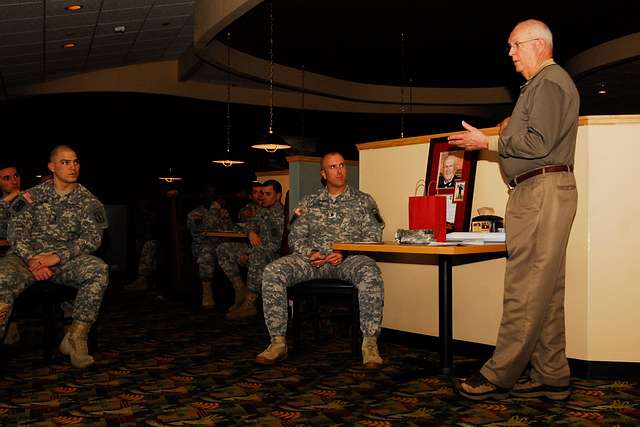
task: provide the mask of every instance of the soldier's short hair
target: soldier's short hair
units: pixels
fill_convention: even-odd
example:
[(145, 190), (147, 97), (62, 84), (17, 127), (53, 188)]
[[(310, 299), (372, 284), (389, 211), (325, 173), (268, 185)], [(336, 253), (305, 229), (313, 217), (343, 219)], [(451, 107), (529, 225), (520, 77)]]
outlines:
[(12, 167), (18, 169), (17, 162), (13, 161), (13, 159), (1, 159), (0, 162), (0, 170)]
[(323, 166), (325, 158), (329, 157), (327, 156), (340, 155), (344, 160), (344, 156), (341, 152), (337, 151), (331, 151), (324, 153), (321, 159), (320, 166), (321, 164), (321, 170), (323, 170)]
[(273, 179), (270, 179), (261, 184), (264, 187), (272, 187), (275, 191), (277, 193), (282, 193), (282, 187), (280, 183), (278, 181)]
[(49, 157), (49, 162), (54, 162), (55, 157), (62, 151), (71, 151), (77, 154), (76, 150), (71, 147), (71, 146), (65, 144), (61, 144), (56, 146), (51, 150)]

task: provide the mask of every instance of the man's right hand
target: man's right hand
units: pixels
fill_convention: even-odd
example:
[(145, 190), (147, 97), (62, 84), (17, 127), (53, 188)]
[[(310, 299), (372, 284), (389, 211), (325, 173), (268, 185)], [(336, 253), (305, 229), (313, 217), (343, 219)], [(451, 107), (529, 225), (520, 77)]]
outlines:
[(310, 263), (315, 267), (318, 268), (322, 267), (325, 263), (325, 257), (320, 254), (321, 253), (317, 251), (310, 253), (309, 259)]
[(5, 195), (2, 199), (5, 203), (11, 203), (14, 199), (18, 197), (20, 193), (19, 190), (15, 190)]
[(55, 275), (53, 271), (48, 267), (42, 267), (32, 272), (33, 277), (38, 281), (40, 281), (47, 280), (51, 278)]

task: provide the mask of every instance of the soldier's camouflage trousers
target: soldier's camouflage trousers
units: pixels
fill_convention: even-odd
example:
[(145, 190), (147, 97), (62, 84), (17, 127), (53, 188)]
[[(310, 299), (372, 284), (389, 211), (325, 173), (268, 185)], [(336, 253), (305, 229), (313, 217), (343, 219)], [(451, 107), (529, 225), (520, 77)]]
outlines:
[(196, 260), (198, 267), (199, 276), (201, 280), (206, 280), (211, 281), (213, 278), (217, 261), (216, 250), (220, 243), (220, 241), (209, 239), (201, 243), (198, 249)]
[[(227, 242), (221, 244), (217, 250), (218, 261), (220, 266), (228, 278), (232, 281), (241, 277), (239, 266), (247, 266), (247, 280), (246, 284), (249, 290), (255, 293), (260, 293), (264, 268), (272, 261), (277, 258), (277, 254), (260, 246), (254, 247), (246, 243)], [(243, 255), (247, 255), (248, 259), (246, 264), (242, 263), (241, 259)]]
[(375, 261), (365, 255), (355, 255), (347, 256), (341, 264), (337, 266), (326, 264), (319, 268), (312, 266), (307, 257), (298, 254), (294, 254), (280, 258), (266, 266), (263, 275), (262, 291), (264, 314), (265, 320), (271, 336), (283, 336), (286, 332), (288, 316), (287, 309), (287, 288), (306, 280), (326, 278), (334, 278), (343, 280), (353, 283), (357, 286), (360, 312), (360, 327), (364, 336), (373, 336), (378, 334), (381, 326), (383, 309), (384, 293), (384, 286), (380, 270)]
[[(91, 324), (96, 320), (105, 290), (108, 284), (108, 266), (99, 258), (89, 255), (80, 255), (71, 259), (63, 265), (53, 267), (55, 274), (50, 281), (79, 289), (74, 303), (72, 319)], [(0, 304), (7, 304), (12, 306), (16, 298), (28, 287), (37, 282), (26, 265), (18, 256), (8, 255), (0, 258)], [(0, 336), (2, 336), (9, 316), (0, 327)]]
[(147, 277), (151, 276), (157, 269), (157, 258), (158, 240), (149, 240), (144, 242), (141, 252), (139, 261), (138, 270), (138, 276)]

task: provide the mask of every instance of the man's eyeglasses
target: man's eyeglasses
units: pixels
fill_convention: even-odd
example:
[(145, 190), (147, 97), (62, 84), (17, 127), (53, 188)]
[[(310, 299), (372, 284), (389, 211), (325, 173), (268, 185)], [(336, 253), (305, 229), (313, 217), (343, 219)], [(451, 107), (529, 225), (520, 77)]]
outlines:
[(507, 49), (508, 53), (511, 52), (512, 49), (517, 50), (519, 50), (522, 45), (529, 42), (536, 40), (538, 40), (538, 38), (532, 38), (527, 40), (514, 42), (513, 44), (509, 44), (507, 45)]

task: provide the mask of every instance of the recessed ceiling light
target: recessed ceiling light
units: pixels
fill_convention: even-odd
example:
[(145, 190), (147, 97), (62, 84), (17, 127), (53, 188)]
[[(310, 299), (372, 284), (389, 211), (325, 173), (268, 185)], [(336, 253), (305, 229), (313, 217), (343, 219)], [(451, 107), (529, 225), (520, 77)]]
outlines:
[(601, 82), (597, 85), (596, 90), (596, 94), (602, 96), (607, 94), (606, 86), (605, 82)]
[(68, 49), (75, 48), (77, 44), (76, 42), (67, 42), (62, 45), (63, 48)]
[(65, 6), (65, 10), (75, 12), (75, 11), (79, 11), (84, 6), (75, 4), (74, 5), (70, 5), (66, 7)]

